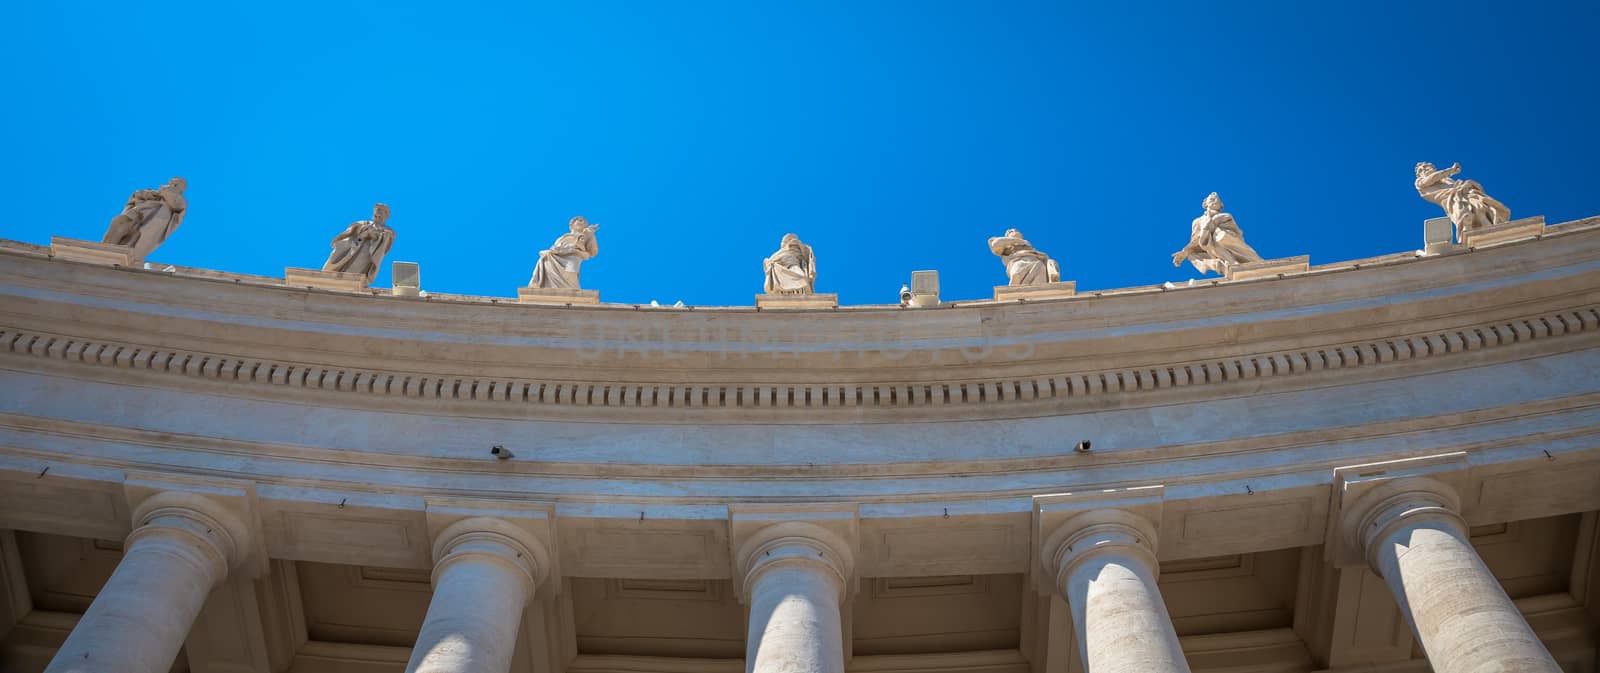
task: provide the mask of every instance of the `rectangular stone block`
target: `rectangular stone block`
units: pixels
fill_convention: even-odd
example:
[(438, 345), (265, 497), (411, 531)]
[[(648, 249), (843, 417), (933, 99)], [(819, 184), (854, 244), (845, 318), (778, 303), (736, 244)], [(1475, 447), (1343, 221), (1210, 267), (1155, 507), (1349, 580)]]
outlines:
[(1512, 221), (1504, 224), (1471, 230), (1461, 233), (1461, 244), (1467, 247), (1479, 247), (1532, 238), (1543, 233), (1545, 223), (1542, 215)]
[(1424, 252), (1428, 254), (1438, 254), (1455, 248), (1454, 239), (1454, 226), (1448, 217), (1441, 217), (1424, 220)]
[(394, 261), (391, 266), (392, 283), (393, 287), (392, 293), (397, 296), (418, 296), (420, 291), (420, 265), (414, 262)]
[(1075, 295), (1075, 281), (1061, 282), (1022, 286), (995, 286), (994, 291), (994, 299), (998, 301), (1023, 299), (1030, 300), (1070, 297)]
[(367, 280), (364, 274), (333, 272), (292, 267), (285, 269), (285, 284), (290, 286), (343, 291), (357, 291), (366, 287)]
[(1309, 256), (1297, 256), (1295, 257), (1272, 259), (1235, 265), (1227, 269), (1226, 280), (1243, 280), (1268, 277), (1275, 277), (1281, 274), (1289, 274), (1302, 273), (1309, 270)]
[(542, 304), (580, 304), (591, 305), (600, 303), (598, 291), (577, 289), (558, 289), (523, 287), (518, 287), (518, 299), (519, 303)]
[(756, 307), (766, 309), (804, 309), (831, 308), (838, 307), (837, 294), (787, 295), (761, 294), (756, 296)]
[(51, 237), (51, 255), (57, 258), (71, 261), (120, 266), (131, 266), (140, 261), (132, 259), (133, 247), (58, 237)]

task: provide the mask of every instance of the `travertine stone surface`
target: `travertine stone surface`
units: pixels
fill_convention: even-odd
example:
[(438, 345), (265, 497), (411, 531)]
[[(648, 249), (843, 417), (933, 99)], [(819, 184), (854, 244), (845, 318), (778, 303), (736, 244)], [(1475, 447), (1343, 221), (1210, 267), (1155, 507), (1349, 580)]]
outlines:
[(815, 255), (811, 247), (803, 243), (796, 234), (791, 233), (784, 236), (777, 251), (763, 261), (765, 275), (764, 292), (770, 295), (808, 295), (814, 293), (814, 289), (817, 271)]
[(1005, 286), (994, 286), (994, 299), (998, 301), (1022, 299), (1032, 300), (1070, 297), (1076, 295), (1076, 282), (1072, 281), (1065, 282), (1053, 282), (1035, 285)]
[(385, 224), (391, 212), (387, 205), (380, 203), (374, 205), (372, 219), (352, 223), (331, 242), (333, 249), (322, 268), (323, 272), (335, 272), (360, 275), (364, 278), (363, 287), (371, 283), (377, 274), (383, 258), (391, 248), (396, 236), (394, 230)]
[(596, 232), (599, 225), (592, 225), (582, 215), (569, 220), (569, 232), (561, 235), (549, 249), (540, 252), (537, 264), (528, 287), (547, 289), (578, 289), (581, 264), (599, 253)]
[(1163, 600), (1156, 585), (1155, 524), (1136, 515), (1118, 510), (1097, 510), (1072, 517), (1040, 546), (1046, 569), (1054, 571), (1056, 588), (1069, 604), (1084, 666), (1090, 673), (1186, 673), (1190, 671)]
[(1459, 500), (1452, 489), (1432, 479), (1410, 478), (1393, 481), (1363, 495), (1346, 519), (1373, 569), (1385, 580), (1425, 651), (1435, 673), (1554, 673), (1561, 670), (1469, 541), (1466, 525), (1459, 515)]
[(1190, 241), (1183, 249), (1173, 254), (1173, 265), (1178, 266), (1186, 259), (1202, 274), (1210, 272), (1224, 274), (1234, 265), (1261, 261), (1262, 257), (1246, 244), (1241, 230), (1232, 215), (1222, 211), (1224, 205), (1217, 193), (1213, 192), (1203, 200), (1203, 214), (1192, 221)]
[(320, 289), (350, 291), (359, 290), (367, 286), (370, 281), (364, 274), (297, 268), (290, 267), (285, 269), (285, 285), (297, 287), (310, 287)]
[(749, 606), (745, 667), (746, 673), (844, 673), (844, 647), (841, 604), (853, 564), (849, 554), (837, 537), (815, 525), (803, 523), (778, 523), (761, 531), (742, 546), (739, 562)]
[(1458, 239), (1464, 239), (1466, 233), (1475, 229), (1508, 223), (1511, 219), (1509, 208), (1486, 194), (1480, 184), (1473, 180), (1457, 180), (1452, 178), (1462, 170), (1458, 162), (1447, 169), (1439, 170), (1430, 162), (1419, 162), (1415, 168), (1415, 186), (1421, 198), (1442, 207), (1455, 226)]
[(533, 597), (536, 586), (548, 568), (547, 555), (538, 542), (510, 523), (487, 517), (475, 517), (459, 521), (440, 532), (435, 545), (434, 591), (427, 615), (405, 671), (409, 673), (506, 673), (510, 668), (523, 609)]
[(247, 545), (244, 525), (215, 503), (202, 496), (179, 493), (161, 493), (146, 500), (134, 515), (135, 528), (126, 540), (126, 551), (117, 568), (45, 671), (49, 673), (166, 673), (171, 667), (209, 593), (222, 582)]
[(156, 189), (137, 190), (130, 196), (121, 213), (113, 218), (103, 239), (104, 243), (129, 246), (131, 259), (135, 263), (142, 261), (179, 226), (186, 212), (186, 201), (183, 193), (186, 188), (186, 181), (180, 177), (174, 177), (165, 185)]
[(1005, 266), (1010, 285), (1035, 285), (1060, 282), (1060, 272), (1057, 262), (1031, 245), (1017, 229), (1009, 229), (1003, 236), (990, 238), (987, 243), (992, 253), (1000, 257)]
[(132, 248), (128, 246), (108, 243), (98, 243), (52, 236), (50, 251), (51, 257), (72, 261), (125, 266), (132, 264)]
[(1247, 280), (1257, 278), (1267, 278), (1290, 274), (1303, 273), (1309, 270), (1309, 256), (1297, 256), (1293, 257), (1247, 262), (1227, 266), (1224, 270), (1225, 278), (1229, 280)]
[(805, 308), (813, 309), (818, 308), (832, 308), (838, 306), (838, 295), (831, 293), (812, 293), (808, 294), (762, 294), (756, 296), (756, 306), (766, 309)]

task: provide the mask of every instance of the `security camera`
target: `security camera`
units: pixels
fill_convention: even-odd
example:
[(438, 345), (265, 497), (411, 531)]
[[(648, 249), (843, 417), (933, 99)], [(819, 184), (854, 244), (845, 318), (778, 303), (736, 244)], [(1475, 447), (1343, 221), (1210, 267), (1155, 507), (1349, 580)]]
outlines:
[(500, 445), (496, 445), (491, 448), (491, 454), (497, 458), (503, 460), (514, 458), (514, 454), (509, 450)]
[(1090, 452), (1091, 448), (1091, 440), (1082, 440), (1076, 444), (1074, 448), (1075, 452), (1082, 453)]
[(908, 306), (910, 303), (912, 298), (912, 294), (908, 286), (903, 285), (900, 291), (900, 302), (901, 306)]

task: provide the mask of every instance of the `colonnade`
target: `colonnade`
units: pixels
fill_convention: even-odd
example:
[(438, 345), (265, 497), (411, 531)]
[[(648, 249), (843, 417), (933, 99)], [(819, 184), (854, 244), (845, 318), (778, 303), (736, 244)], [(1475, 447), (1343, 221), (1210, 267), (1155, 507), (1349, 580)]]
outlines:
[[(1433, 481), (1413, 478), (1386, 484), (1362, 497), (1344, 518), (1345, 534), (1388, 585), (1437, 673), (1556, 672), (1560, 669), (1472, 547), (1452, 491)], [(139, 505), (122, 561), (47, 668), (48, 673), (162, 673), (169, 669), (207, 597), (249, 553), (249, 531), (239, 520), (205, 496), (162, 492)], [(1040, 559), (1056, 591), (1068, 603), (1080, 654), (1088, 673), (1186, 673), (1189, 669), (1158, 587), (1156, 524), (1135, 512), (1102, 508), (1073, 515), (1051, 531), (1041, 531)], [(524, 610), (550, 578), (549, 550), (525, 529), (497, 517), (469, 517), (456, 521), (433, 536), (434, 592), (406, 673), (505, 673), (510, 668)], [(843, 612), (855, 576), (850, 548), (835, 531), (806, 522), (779, 522), (765, 525), (739, 545), (736, 582), (749, 608), (746, 673), (844, 673), (846, 654)]]

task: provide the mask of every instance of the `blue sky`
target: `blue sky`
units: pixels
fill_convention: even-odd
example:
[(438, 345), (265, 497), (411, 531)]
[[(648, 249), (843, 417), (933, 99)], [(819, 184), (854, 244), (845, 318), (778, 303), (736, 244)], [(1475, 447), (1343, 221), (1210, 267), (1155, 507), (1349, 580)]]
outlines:
[(635, 2), (631, 3), (21, 3), (7, 10), (12, 30), (0, 48), (10, 101), (0, 107), (0, 178), (13, 194), (0, 237), (45, 244), (52, 235), (98, 240), (128, 194), (181, 174), (189, 180), (190, 215), (151, 260), (264, 275), (321, 264), (333, 236), (379, 201), (391, 204), (398, 239), (389, 259), (420, 262), (426, 291), (508, 296), (528, 280), (537, 257), (578, 213), (600, 224), (601, 255), (584, 266), (583, 283), (607, 301), (749, 306), (762, 284), (761, 261), (788, 231), (798, 233), (819, 254), (819, 291), (838, 293), (843, 304), (891, 303), (913, 269), (939, 269), (946, 299), (987, 297), (1006, 277), (984, 240), (1016, 226), (1085, 290), (1181, 281), (1198, 274), (1169, 264), (1207, 192), (1219, 191), (1254, 247), (1268, 258), (1304, 254), (1321, 263), (1420, 248), (1422, 220), (1442, 214), (1411, 188), (1414, 162), (1459, 163), (1519, 217), (1543, 213), (1551, 223), (1600, 214), (1593, 164), (1600, 151), (1599, 3), (1225, 2), (1210, 6), (1119, 3), (918, 2), (784, 3)]

